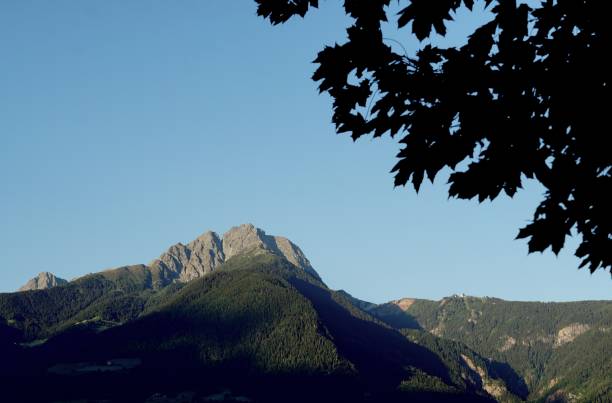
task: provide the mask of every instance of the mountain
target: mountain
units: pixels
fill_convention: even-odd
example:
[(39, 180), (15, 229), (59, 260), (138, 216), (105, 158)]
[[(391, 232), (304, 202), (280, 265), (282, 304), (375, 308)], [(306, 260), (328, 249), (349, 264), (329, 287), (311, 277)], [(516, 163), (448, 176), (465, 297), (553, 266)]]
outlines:
[[(174, 282), (187, 282), (205, 275), (213, 271), (231, 257), (249, 252), (260, 253), (266, 252), (283, 257), (296, 266), (318, 278), (318, 275), (300, 248), (285, 237), (268, 235), (262, 230), (251, 224), (243, 224), (232, 228), (221, 237), (213, 231), (206, 232), (187, 244), (177, 243), (147, 265), (132, 265), (143, 267), (151, 272), (154, 282), (150, 284), (150, 288), (160, 288)], [(68, 281), (57, 277), (50, 272), (43, 272), (30, 280), (18, 291), (27, 291), (45, 289), (68, 283)]]
[(123, 323), (140, 315), (150, 301), (150, 296), (172, 284), (174, 289), (187, 282), (210, 273), (235, 256), (269, 254), (284, 258), (296, 268), (320, 280), (318, 275), (299, 247), (284, 237), (267, 235), (264, 231), (248, 223), (230, 229), (221, 237), (209, 230), (186, 245), (179, 243), (172, 246), (157, 259), (148, 264), (130, 265), (83, 276), (66, 284), (60, 288), (52, 288), (44, 292), (32, 290), (22, 293), (0, 294), (0, 317), (9, 318), (12, 326), (20, 330), (26, 340), (45, 339), (81, 321), (96, 317), (115, 323)]
[[(68, 313), (56, 308), (50, 310), (48, 316), (57, 318), (54, 327), (10, 336), (19, 344), (8, 343), (3, 346), (5, 359), (0, 363), (0, 382), (11, 387), (3, 389), (7, 401), (16, 392), (20, 400), (49, 401), (79, 400), (144, 401), (164, 397), (168, 402), (190, 392), (194, 402), (226, 392), (228, 402), (243, 399), (265, 402), (284, 401), (449, 401), (484, 402), (493, 400), (479, 381), (462, 375), (470, 368), (461, 365), (451, 368), (434, 352), (420, 345), (356, 307), (343, 294), (331, 290), (316, 276), (292, 263), (285, 257), (260, 248), (246, 248), (243, 253), (235, 254), (208, 274), (187, 283), (176, 283), (157, 289), (147, 287), (155, 282), (145, 274), (151, 271), (147, 266), (131, 266), (87, 276), (65, 286), (37, 292), (0, 295), (1, 314), (6, 328), (19, 330), (18, 315), (28, 318), (38, 315), (24, 301), (42, 309), (44, 302), (63, 301)], [(132, 312), (122, 318), (116, 312)], [(40, 302), (31, 298), (43, 294)], [(80, 300), (84, 308), (75, 310)]]
[(28, 281), (26, 284), (19, 288), (19, 291), (38, 290), (47, 289), (49, 288), (66, 284), (68, 281), (64, 279), (57, 277), (53, 274), (48, 272), (41, 272), (36, 276)]
[(499, 299), (452, 296), (439, 301), (405, 298), (380, 305), (360, 300), (344, 291), (329, 290), (299, 248), (288, 239), (269, 235), (248, 223), (231, 229), (221, 236), (209, 231), (187, 244), (178, 243), (148, 264), (131, 265), (86, 275), (58, 287), (0, 295), (0, 401), (58, 401), (195, 402), (213, 400), (267, 402), (293, 401), (376, 402), (520, 402), (611, 402), (612, 384), (607, 376), (612, 368), (611, 341), (612, 302), (598, 301), (556, 304), (503, 301)]
[(456, 295), (437, 301), (406, 298), (379, 305), (365, 306), (369, 313), (397, 329), (421, 329), (442, 339), (456, 341), (493, 361), (504, 363), (518, 373), (520, 378), (512, 380), (506, 377), (507, 384), (519, 396), (531, 401), (612, 401), (612, 382), (608, 376), (612, 371), (612, 301), (590, 301), (555, 303), (506, 301), (496, 298), (484, 298)]

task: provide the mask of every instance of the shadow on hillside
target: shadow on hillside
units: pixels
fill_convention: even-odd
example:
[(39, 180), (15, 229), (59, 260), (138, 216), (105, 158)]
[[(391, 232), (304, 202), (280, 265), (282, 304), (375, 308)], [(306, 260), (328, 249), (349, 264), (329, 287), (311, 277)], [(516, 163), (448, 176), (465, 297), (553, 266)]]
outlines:
[[(181, 402), (199, 402), (219, 400), (209, 398), (224, 391), (231, 391), (231, 395), (247, 397), (251, 403), (285, 403), (289, 402), (304, 403), (348, 402), (357, 403), (397, 403), (409, 401), (413, 403), (446, 402), (461, 403), (490, 402), (477, 396), (454, 395), (435, 393), (414, 393), (409, 395), (390, 392), (374, 394), (363, 392), (361, 386), (353, 380), (335, 376), (317, 376), (261, 375), (249, 377), (239, 377), (232, 373), (224, 371), (187, 371), (178, 369), (165, 370), (141, 370), (119, 374), (105, 373), (71, 376), (0, 377), (0, 384), (12, 386), (0, 390), (0, 400), (8, 402), (23, 402), (96, 401), (129, 403), (140, 402), (160, 403)], [(221, 401), (231, 402), (246, 401), (228, 399)]]
[[(31, 365), (27, 376), (16, 376), (10, 373), (0, 374), (0, 384), (11, 386), (0, 391), (0, 401), (66, 401), (82, 399), (128, 402), (144, 401), (153, 395), (176, 396), (186, 391), (196, 393), (196, 401), (229, 388), (234, 394), (248, 396), (254, 402), (396, 402), (409, 400), (413, 402), (467, 402), (488, 401), (475, 396), (434, 393), (397, 393), (396, 386), (406, 376), (403, 366), (414, 365), (448, 381), (447, 370), (433, 353), (410, 342), (398, 333), (379, 324), (352, 316), (348, 310), (332, 298), (330, 292), (301, 280), (295, 280), (294, 284), (314, 305), (342, 355), (351, 360), (361, 372), (359, 377), (336, 375), (254, 373), (247, 370), (246, 361), (237, 361), (213, 368), (202, 367), (194, 362), (193, 350), (183, 349), (175, 344), (171, 350), (142, 355), (143, 365), (133, 370), (114, 373), (88, 373), (62, 376), (47, 373), (40, 361), (45, 356), (44, 361), (90, 360), (122, 356), (122, 348), (128, 334), (137, 339), (142, 334), (155, 334), (162, 339), (177, 332), (193, 332), (193, 323), (187, 323), (184, 318), (163, 316), (99, 334), (85, 331), (68, 332), (49, 341), (47, 346), (20, 350), (29, 357), (23, 362), (37, 363), (38, 371)], [(214, 326), (221, 329), (228, 327), (239, 329), (240, 320), (221, 323), (205, 316), (198, 325), (205, 329)]]
[(397, 329), (405, 329), (424, 330), (418, 322), (415, 317), (411, 315), (393, 303), (389, 303), (378, 306), (377, 307), (374, 317)]
[(489, 367), (495, 376), (504, 380), (509, 391), (523, 399), (526, 399), (529, 394), (529, 390), (524, 380), (509, 364), (496, 361), (491, 361)]
[(375, 322), (361, 319), (351, 314), (349, 310), (333, 299), (331, 292), (300, 279), (292, 279), (291, 284), (310, 300), (332, 337), (339, 350), (340, 354), (350, 360), (364, 377), (376, 387), (389, 388), (395, 388), (407, 375), (405, 367), (411, 365), (420, 368), (450, 384), (451, 380), (447, 369), (438, 356), (425, 348), (411, 342), (395, 330), (387, 328)]

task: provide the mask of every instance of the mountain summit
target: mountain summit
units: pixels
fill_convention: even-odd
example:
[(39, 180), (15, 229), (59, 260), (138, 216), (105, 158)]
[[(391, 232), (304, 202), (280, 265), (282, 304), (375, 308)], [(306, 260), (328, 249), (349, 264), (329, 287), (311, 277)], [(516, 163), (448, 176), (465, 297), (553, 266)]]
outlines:
[(46, 289), (61, 285), (68, 283), (68, 281), (64, 279), (60, 278), (49, 272), (42, 272), (38, 274), (38, 275), (31, 279), (24, 285), (18, 291), (22, 291), (37, 290)]
[(208, 231), (187, 244), (178, 243), (172, 246), (158, 258), (149, 263), (149, 267), (165, 272), (180, 282), (186, 282), (210, 273), (227, 260), (238, 255), (256, 255), (267, 252), (283, 257), (299, 268), (319, 278), (316, 272), (299, 247), (285, 237), (267, 235), (264, 231), (251, 224), (243, 224), (230, 229), (221, 237), (214, 232)]

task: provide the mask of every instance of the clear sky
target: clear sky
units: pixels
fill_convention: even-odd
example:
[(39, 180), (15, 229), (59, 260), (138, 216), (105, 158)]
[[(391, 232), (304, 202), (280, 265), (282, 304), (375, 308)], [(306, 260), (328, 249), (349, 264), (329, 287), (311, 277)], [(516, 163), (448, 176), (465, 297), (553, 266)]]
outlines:
[[(557, 257), (550, 253), (528, 255), (525, 241), (513, 241), (519, 227), (528, 222), (543, 190), (532, 182), (515, 199), (501, 198), (493, 202), (448, 200), (444, 179), (416, 194), (410, 189), (394, 188), (391, 171), (399, 146), (391, 139), (351, 141), (348, 136), (336, 135), (331, 122), (331, 100), (318, 92), (310, 77), (315, 67), (311, 62), (324, 44), (343, 41), (347, 20), (336, 1), (324, 2), (322, 10), (278, 28), (255, 16), (254, 1), (142, 1), (12, 0), (0, 2), (0, 291), (13, 291), (39, 271), (51, 271), (66, 279), (120, 265), (149, 262), (173, 243), (189, 241), (208, 229), (222, 233), (231, 227), (248, 221), (272, 234), (287, 236), (301, 247), (330, 288), (342, 288), (360, 298), (380, 302), (407, 296), (437, 299), (455, 292), (520, 300), (610, 299), (612, 288), (609, 273), (577, 270), (578, 261), (573, 255), (574, 242)], [(410, 51), (414, 48), (408, 31), (394, 37)], [(459, 26), (451, 33), (457, 36), (466, 27)]]

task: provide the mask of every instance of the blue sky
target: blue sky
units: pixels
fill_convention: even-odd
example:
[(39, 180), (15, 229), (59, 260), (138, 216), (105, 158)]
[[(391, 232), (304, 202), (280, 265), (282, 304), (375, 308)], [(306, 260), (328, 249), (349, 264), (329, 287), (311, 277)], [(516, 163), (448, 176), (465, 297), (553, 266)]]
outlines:
[[(550, 253), (527, 255), (526, 242), (513, 240), (519, 227), (528, 222), (543, 190), (532, 182), (515, 199), (501, 198), (493, 202), (448, 200), (444, 178), (416, 195), (412, 189), (394, 188), (390, 171), (399, 147), (392, 139), (351, 141), (348, 136), (336, 135), (331, 124), (331, 100), (319, 94), (310, 77), (315, 67), (311, 62), (324, 44), (343, 41), (346, 19), (336, 1), (324, 2), (321, 12), (276, 28), (256, 16), (253, 1), (64, 1), (13, 0), (0, 3), (0, 259), (0, 291), (12, 291), (40, 271), (52, 271), (65, 279), (119, 265), (148, 262), (177, 241), (187, 242), (210, 228), (221, 233), (239, 223), (250, 222), (272, 234), (284, 235), (298, 243), (330, 287), (344, 289), (361, 298), (377, 302), (408, 296), (437, 299), (455, 292), (520, 300), (610, 299), (610, 274), (577, 270), (578, 261), (573, 255), (574, 242), (557, 257)], [(410, 51), (414, 46), (407, 31), (395, 36)], [(459, 25), (450, 33), (455, 41), (467, 27)]]

